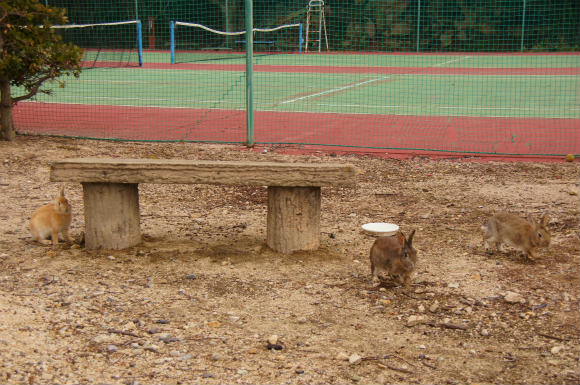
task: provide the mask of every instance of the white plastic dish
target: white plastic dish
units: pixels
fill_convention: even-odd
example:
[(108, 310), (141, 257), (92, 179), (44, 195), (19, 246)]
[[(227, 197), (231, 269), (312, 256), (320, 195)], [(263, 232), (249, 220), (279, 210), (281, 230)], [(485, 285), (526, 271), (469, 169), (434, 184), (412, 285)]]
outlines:
[(396, 234), (399, 230), (399, 226), (395, 224), (389, 223), (379, 222), (377, 223), (369, 223), (362, 225), (363, 230), (367, 232), (368, 234), (376, 236), (391, 236)]

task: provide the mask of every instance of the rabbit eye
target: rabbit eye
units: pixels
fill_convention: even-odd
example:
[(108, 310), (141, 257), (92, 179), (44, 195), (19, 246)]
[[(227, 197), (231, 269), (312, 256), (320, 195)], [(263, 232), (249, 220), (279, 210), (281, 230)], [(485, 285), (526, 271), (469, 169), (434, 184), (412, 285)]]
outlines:
[(542, 238), (542, 234), (540, 233), (538, 233), (538, 237), (541, 238)]

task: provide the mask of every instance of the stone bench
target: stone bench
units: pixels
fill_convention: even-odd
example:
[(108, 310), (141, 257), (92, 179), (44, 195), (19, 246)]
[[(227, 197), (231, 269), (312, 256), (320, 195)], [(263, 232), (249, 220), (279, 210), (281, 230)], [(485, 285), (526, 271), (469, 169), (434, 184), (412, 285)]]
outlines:
[(138, 183), (268, 186), (267, 245), (276, 251), (286, 254), (301, 250), (316, 250), (319, 246), (321, 198), (321, 186), (354, 186), (357, 170), (354, 166), (346, 164), (326, 164), (224, 161), (172, 160), (82, 158), (56, 161), (51, 165), (50, 178), (51, 182), (81, 182), (83, 189), (85, 224), (85, 246), (89, 249), (123, 249), (139, 244), (141, 240)]

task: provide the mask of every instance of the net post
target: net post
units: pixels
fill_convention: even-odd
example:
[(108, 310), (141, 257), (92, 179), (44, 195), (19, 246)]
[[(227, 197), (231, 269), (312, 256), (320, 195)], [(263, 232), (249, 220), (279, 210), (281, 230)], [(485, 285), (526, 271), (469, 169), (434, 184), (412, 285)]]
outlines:
[(421, 6), (421, 0), (418, 0), (418, 4), (417, 21), (417, 46), (416, 51), (419, 52), (420, 50), (420, 24), (421, 20), (420, 16)]
[(142, 34), (142, 28), (141, 21), (137, 20), (136, 24), (137, 28), (137, 34), (138, 52), (138, 56), (139, 66), (142, 67), (143, 63), (143, 55)]
[(298, 48), (298, 52), (300, 53), (302, 52), (303, 34), (303, 24), (301, 23), (299, 23), (299, 37)]
[(524, 50), (524, 36), (525, 28), (526, 10), (526, 0), (523, 0), (523, 6), (522, 25), (521, 41), (521, 45), (520, 49), (522, 53)]
[(174, 35), (175, 23), (174, 21), (170, 21), (170, 60), (171, 64), (175, 64), (175, 37)]
[(252, 0), (246, 0), (245, 5), (246, 40), (246, 119), (247, 129), (246, 136), (246, 147), (254, 147), (254, 130), (253, 107), (253, 13)]

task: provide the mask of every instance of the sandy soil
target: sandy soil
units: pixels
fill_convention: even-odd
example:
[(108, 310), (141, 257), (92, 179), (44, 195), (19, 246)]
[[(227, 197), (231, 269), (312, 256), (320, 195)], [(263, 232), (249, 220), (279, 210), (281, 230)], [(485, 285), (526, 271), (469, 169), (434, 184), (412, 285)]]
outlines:
[[(280, 149), (249, 150), (233, 146), (168, 143), (125, 143), (30, 137), (18, 137), (15, 143), (0, 142), (0, 235), (0, 383), (117, 383), (121, 384), (240, 383), (470, 383), (575, 384), (579, 382), (579, 163), (483, 162), (417, 158), (398, 160), (377, 157), (315, 153), (299, 155), (284, 154)], [(39, 206), (52, 200), (59, 187), (48, 180), (51, 160), (81, 156), (352, 163), (362, 170), (355, 188), (323, 188), (321, 246), (318, 251), (279, 255), (265, 246), (266, 189), (231, 186), (185, 185), (139, 185), (144, 244), (124, 251), (87, 251), (79, 243), (84, 225), (81, 185), (72, 183), (64, 185), (74, 210), (72, 233), (76, 243), (47, 247), (32, 242), (27, 225), (30, 215)], [(368, 254), (374, 239), (360, 231), (361, 224), (378, 221), (397, 222), (405, 233), (417, 228), (415, 243), (420, 262), (409, 293), (387, 280), (379, 287), (371, 284)], [(480, 227), (488, 216), (503, 209), (522, 216), (548, 214), (552, 245), (539, 251), (535, 264), (512, 249), (489, 256), (485, 254)], [(276, 343), (281, 350), (268, 349), (268, 339)]]

